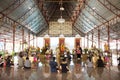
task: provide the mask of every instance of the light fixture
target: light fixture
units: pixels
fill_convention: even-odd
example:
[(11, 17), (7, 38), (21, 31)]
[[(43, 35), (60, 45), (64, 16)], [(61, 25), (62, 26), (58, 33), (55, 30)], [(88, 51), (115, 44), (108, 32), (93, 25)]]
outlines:
[(29, 5), (28, 9), (30, 10), (31, 8)]
[(64, 38), (64, 35), (62, 34), (59, 35), (60, 38)]
[(47, 34), (43, 37), (45, 38), (49, 38), (49, 35)]
[(66, 20), (62, 18), (62, 15), (58, 20), (59, 23), (64, 23), (65, 21)]
[(91, 9), (95, 10), (97, 8), (94, 7)]
[(82, 37), (78, 34), (74, 37), (78, 38)]
[(64, 23), (65, 21), (65, 20), (62, 16), (62, 11), (64, 11), (64, 7), (62, 5), (62, 0), (61, 0), (60, 7), (60, 11), (61, 15), (59, 19), (57, 20), (59, 24), (60, 23)]
[(64, 7), (62, 5), (60, 8), (60, 11), (64, 11)]

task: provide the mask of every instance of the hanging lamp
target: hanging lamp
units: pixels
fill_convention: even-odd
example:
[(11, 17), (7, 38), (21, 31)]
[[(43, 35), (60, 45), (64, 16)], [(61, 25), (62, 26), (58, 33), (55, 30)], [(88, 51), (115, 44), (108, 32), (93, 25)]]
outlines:
[(64, 23), (65, 21), (65, 20), (62, 15), (62, 11), (64, 11), (64, 8), (62, 4), (63, 4), (62, 1), (63, 0), (61, 0), (60, 7), (60, 14), (61, 14), (59, 19), (57, 20), (59, 24), (60, 23)]

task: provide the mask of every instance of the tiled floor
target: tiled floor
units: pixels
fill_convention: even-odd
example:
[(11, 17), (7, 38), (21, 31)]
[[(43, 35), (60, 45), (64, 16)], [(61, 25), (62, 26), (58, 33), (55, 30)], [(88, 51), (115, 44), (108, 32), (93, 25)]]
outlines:
[(28, 70), (23, 69), (19, 69), (16, 67), (6, 68), (8, 67), (4, 68), (0, 68), (0, 80), (120, 80), (120, 72), (117, 67), (105, 68), (90, 68), (82, 67), (79, 65), (77, 65), (71, 62), (70, 67), (70, 72), (68, 73), (52, 73), (50, 72), (50, 68), (48, 64), (48, 67), (44, 67), (44, 64), (41, 66), (37, 68), (33, 68)]

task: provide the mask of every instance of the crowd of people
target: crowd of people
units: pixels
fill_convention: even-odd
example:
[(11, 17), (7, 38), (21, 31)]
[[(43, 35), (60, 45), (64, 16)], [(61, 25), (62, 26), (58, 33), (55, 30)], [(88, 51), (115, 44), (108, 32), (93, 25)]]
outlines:
[[(54, 59), (50, 61), (51, 72), (57, 72), (66, 73), (70, 71), (68, 61), (67, 60), (69, 59), (63, 58), (60, 64), (59, 66), (58, 64), (55, 60), (55, 57), (52, 58)], [(94, 68), (94, 65), (91, 58), (89, 56), (86, 63), (86, 67), (90, 68)], [(95, 67), (105, 67), (104, 61), (101, 59), (101, 56), (99, 56), (99, 59), (98, 59), (96, 64), (98, 65)], [(82, 61), (76, 60), (79, 61), (79, 64), (82, 65), (81, 62)]]
[(1, 54), (0, 57), (0, 67), (6, 66), (4, 67), (11, 67), (9, 66), (13, 65), (13, 61), (11, 60), (12, 58), (12, 56), (8, 56), (4, 58), (6, 59), (4, 59)]
[[(70, 61), (70, 59), (68, 59), (70, 57), (65, 57), (61, 60), (59, 61), (61, 61), (59, 65), (61, 66), (58, 66), (58, 62), (57, 64), (55, 57), (52, 57), (52, 58), (51, 62), (50, 60), (51, 72), (57, 72), (58, 68), (62, 71), (60, 72), (65, 72), (69, 71), (68, 64), (67, 65), (68, 61), (67, 63), (68, 60)], [(23, 55), (24, 56), (22, 52), (20, 52), (18, 58), (18, 67), (20, 68), (25, 67), (23, 68), (30, 69), (32, 64), (33, 63), (29, 60), (29, 56), (26, 56), (26, 60), (23, 59)], [(1, 67), (5, 65), (3, 64), (6, 63), (5, 66), (7, 67), (11, 67), (9, 66), (13, 65), (13, 64), (12, 60), (11, 62), (12, 56), (8, 56), (5, 60), (0, 56), (0, 65)], [(93, 65), (92, 58), (87, 56), (87, 60), (85, 62), (86, 63), (88, 67), (93, 67), (94, 63)], [(104, 67), (105, 66), (104, 62), (101, 58), (101, 56), (99, 56), (99, 59), (97, 61), (97, 67)], [(82, 55), (78, 56), (78, 55), (77, 53), (77, 58), (80, 58), (80, 59), (83, 63), (85, 61), (83, 61), (80, 56)]]
[[(104, 67), (106, 66), (106, 62), (103, 60), (101, 55), (100, 54), (98, 59), (97, 57), (96, 63), (95, 65), (92, 58), (94, 58), (88, 54), (86, 55), (87, 54), (83, 54), (82, 50), (83, 49), (79, 46), (78, 45), (75, 51), (75, 54), (73, 56), (73, 58), (71, 58), (71, 56), (70, 55), (64, 56), (63, 57), (60, 61), (59, 59), (59, 62), (55, 60), (57, 60), (56, 58), (58, 57), (51, 56), (50, 59), (49, 63), (51, 70), (51, 72), (57, 72), (66, 73), (70, 71), (68, 61), (70, 61), (72, 59), (76, 59), (76, 60), (80, 61), (80, 64), (85, 67), (86, 66), (91, 68), (96, 67)], [(31, 69), (33, 62), (32, 63), (30, 59), (29, 61), (29, 57), (28, 55), (26, 56), (22, 53), (24, 52), (20, 52), (18, 56), (18, 68), (20, 68)], [(2, 58), (2, 55), (0, 55), (0, 67), (6, 66), (7, 67), (11, 67), (9, 66), (14, 65), (12, 61), (12, 56), (7, 56), (7, 58), (5, 59)], [(118, 66), (120, 66), (120, 56), (118, 59), (119, 64), (118, 62)], [(39, 60), (37, 59), (33, 59), (37, 62)], [(77, 57), (74, 58), (74, 56), (75, 56)], [(22, 58), (24, 57), (27, 59)], [(67, 52), (66, 54), (68, 54)], [(46, 59), (48, 59), (47, 57)], [(81, 64), (82, 63), (84, 64)]]
[[(82, 77), (84, 77), (84, 79), (88, 80), (89, 77), (89, 80), (94, 80), (94, 76), (93, 75), (95, 70), (97, 71), (100, 76), (103, 72), (105, 65), (106, 67), (105, 62), (102, 57), (102, 56), (99, 55), (98, 59), (97, 57), (96, 66), (94, 63), (92, 57), (88, 55), (83, 55), (82, 52), (80, 56), (77, 55), (77, 52), (74, 56), (76, 56), (76, 58), (73, 58), (72, 56), (71, 60), (69, 59), (70, 58), (65, 56), (60, 60), (59, 60), (60, 62), (57, 61), (57, 57), (53, 56), (49, 59), (46, 57), (44, 57), (45, 62), (43, 63), (41, 59), (39, 61), (39, 57), (38, 59), (34, 58), (33, 59), (33, 63), (30, 58), (32, 56), (24, 55), (23, 51), (22, 53), (21, 51), (18, 55), (18, 69), (25, 69), (25, 71), (30, 71), (34, 70), (32, 64), (33, 66), (35, 60), (37, 63), (41, 62), (42, 64), (41, 71), (42, 69), (42, 74), (44, 77), (45, 78), (53, 78), (51, 77), (50, 77), (52, 72), (52, 76), (56, 76), (54, 77), (59, 78), (55, 80), (65, 80), (67, 79), (72, 80), (71, 76), (75, 76), (76, 79), (74, 80), (78, 80)], [(12, 64), (12, 60), (11, 62), (12, 57), (10, 56), (8, 56), (5, 61), (6, 63), (6, 67), (10, 67)], [(0, 65), (1, 67), (4, 66), (4, 61), (2, 60), (4, 60), (0, 55)], [(73, 68), (71, 69), (70, 60), (72, 63), (73, 60)], [(35, 66), (38, 66), (36, 69), (37, 70), (41, 69), (39, 67), (38, 65)], [(118, 58), (119, 63), (118, 66), (120, 63), (120, 58)], [(33, 80), (32, 75), (31, 76), (30, 75), (31, 79), (32, 80)], [(85, 69), (84, 71), (82, 70)], [(98, 68), (99, 67), (101, 68)], [(56, 75), (53, 75), (54, 74)]]
[[(30, 62), (29, 57), (26, 57), (26, 60), (23, 59), (23, 54), (24, 53), (20, 52), (18, 58), (18, 65), (17, 63), (18, 67), (19, 68), (23, 68), (23, 67), (27, 69), (30, 69), (31, 67), (31, 60)], [(0, 67), (10, 67), (14, 65), (13, 61), (12, 56), (9, 55), (5, 57), (7, 58), (3, 59), (2, 55), (0, 55)]]

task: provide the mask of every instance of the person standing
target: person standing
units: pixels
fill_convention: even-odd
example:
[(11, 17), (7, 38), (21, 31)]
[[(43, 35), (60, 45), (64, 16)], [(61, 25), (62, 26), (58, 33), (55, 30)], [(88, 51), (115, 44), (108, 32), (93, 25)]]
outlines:
[(82, 50), (83, 49), (79, 46), (78, 45), (76, 49), (77, 59), (81, 59)]

